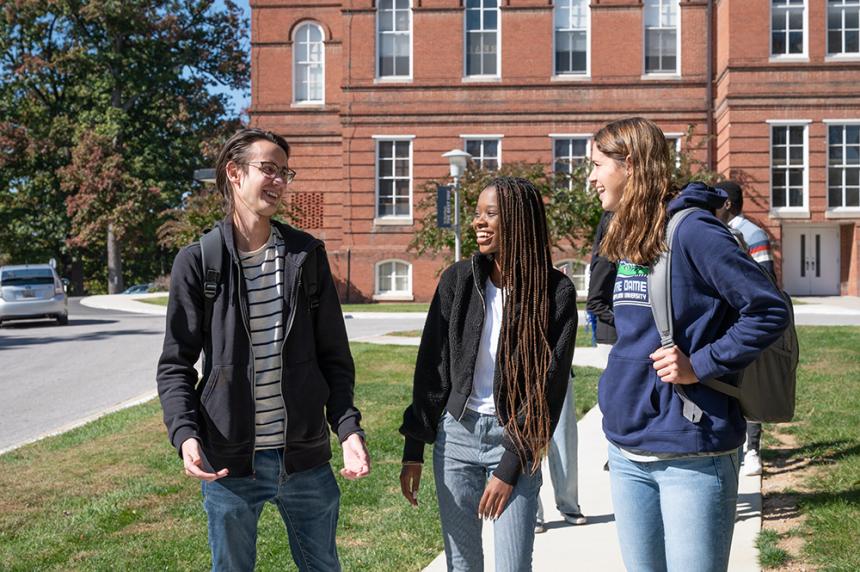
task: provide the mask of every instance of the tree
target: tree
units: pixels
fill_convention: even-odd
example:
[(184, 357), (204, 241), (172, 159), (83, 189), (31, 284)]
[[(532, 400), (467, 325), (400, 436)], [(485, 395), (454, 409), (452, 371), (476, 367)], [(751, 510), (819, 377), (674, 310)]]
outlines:
[[(464, 259), (477, 250), (475, 236), (468, 228), (475, 210), (480, 192), (497, 176), (521, 177), (531, 181), (544, 198), (551, 244), (555, 248), (583, 255), (588, 251), (602, 212), (598, 198), (589, 188), (587, 180), (589, 165), (586, 161), (570, 166), (570, 173), (553, 173), (549, 166), (538, 163), (512, 163), (503, 165), (498, 171), (487, 171), (472, 164), (460, 181), (460, 214), (462, 242), (461, 251)], [(439, 181), (429, 181), (422, 188), (417, 210), (424, 215), (418, 220), (418, 228), (408, 248), (420, 254), (447, 252), (447, 263), (453, 262), (454, 240), (454, 229), (438, 228), (436, 224), (436, 189)], [(672, 181), (679, 188), (692, 181), (703, 181), (710, 184), (722, 179), (719, 174), (709, 169), (698, 157), (705, 141), (697, 138), (691, 125), (683, 140), (685, 144), (678, 154), (672, 149), (672, 159), (676, 165)]]
[[(226, 117), (226, 96), (211, 94), (208, 88), (218, 84), (241, 90), (248, 82), (247, 48), (235, 39), (244, 37), (247, 24), (233, 0), (224, 0), (217, 9), (213, 0), (21, 0), (5, 7), (5, 18), (0, 25), (0, 65), (5, 78), (0, 91), (0, 109), (8, 120), (0, 126), (0, 163), (9, 174), (0, 178), (0, 221), (17, 221), (15, 244), (4, 245), (17, 258), (34, 254), (15, 245), (36, 236), (40, 253), (50, 249), (80, 254), (85, 270), (108, 279), (109, 292), (121, 290), (123, 271), (134, 279), (149, 278), (164, 266), (165, 253), (153, 239), (166, 210), (177, 207), (192, 185), (192, 171), (212, 159), (210, 143), (237, 126), (237, 120)], [(123, 270), (123, 257), (130, 263)]]

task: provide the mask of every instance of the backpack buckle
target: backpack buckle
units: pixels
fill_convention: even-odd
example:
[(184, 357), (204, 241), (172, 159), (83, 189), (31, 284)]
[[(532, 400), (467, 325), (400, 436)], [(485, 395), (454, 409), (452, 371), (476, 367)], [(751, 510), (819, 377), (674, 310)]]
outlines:
[(220, 276), (220, 272), (213, 270), (207, 270), (203, 287), (205, 297), (211, 299), (215, 298), (217, 291), (217, 287)]

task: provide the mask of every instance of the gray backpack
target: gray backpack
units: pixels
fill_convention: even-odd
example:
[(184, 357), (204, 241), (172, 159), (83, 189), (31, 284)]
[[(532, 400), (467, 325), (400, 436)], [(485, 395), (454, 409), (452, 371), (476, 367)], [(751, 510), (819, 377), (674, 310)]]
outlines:
[[(799, 349), (790, 297), (775, 285), (789, 308), (790, 325), (775, 342), (762, 351), (756, 359), (740, 373), (737, 386), (715, 379), (700, 382), (708, 387), (738, 399), (746, 420), (760, 422), (785, 422), (793, 419), (795, 404), (796, 374), (799, 358)], [(674, 347), (673, 334), (671, 288), (671, 261), (676, 229), (687, 216), (700, 209), (694, 207), (682, 210), (672, 216), (668, 225), (666, 237), (668, 251), (662, 253), (648, 277), (648, 287), (652, 312), (660, 335), (662, 347)], [(683, 415), (696, 424), (701, 419), (702, 411), (687, 395), (682, 384), (674, 384), (675, 390), (684, 403)], [(769, 274), (762, 269), (762, 273), (772, 280)]]

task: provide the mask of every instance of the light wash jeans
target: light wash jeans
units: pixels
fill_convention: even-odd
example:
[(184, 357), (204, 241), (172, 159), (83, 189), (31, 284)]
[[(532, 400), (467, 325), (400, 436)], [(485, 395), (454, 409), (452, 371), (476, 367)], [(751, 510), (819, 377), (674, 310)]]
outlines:
[(609, 444), (610, 481), (616, 524), (623, 560), (628, 572), (725, 572), (728, 567), (738, 494), (738, 458), (736, 452), (724, 455), (651, 462), (635, 462), (624, 457), (616, 446)]
[[(482, 540), (482, 522), (478, 517), (478, 506), (488, 479), (500, 461), (504, 450), (501, 444), (504, 432), (495, 417), (467, 410), (460, 421), (446, 412), (440, 422), (433, 453), (434, 471), (448, 571), (479, 572), (484, 571)], [(502, 515), (494, 524), (495, 572), (527, 572), (532, 570), (532, 557), (537, 499), (541, 483), (541, 475), (539, 471), (531, 476), (527, 471), (520, 475)]]
[(272, 502), (278, 509), (286, 526), (293, 559), (301, 572), (338, 572), (340, 568), (335, 542), (335, 535), (339, 510), (340, 493), (329, 462), (310, 470), (287, 474), (282, 470), (282, 449), (274, 449), (255, 452), (255, 476), (243, 477), (226, 477), (210, 482), (202, 481), (203, 502), (208, 518), (208, 529), (213, 571), (254, 571), (258, 520), (266, 502)]
[[(578, 500), (578, 455), (577, 451), (578, 439), (575, 400), (575, 394), (572, 383), (569, 383), (567, 392), (559, 420), (552, 437), (548, 453), (548, 460), (550, 477), (554, 491), (555, 502), (559, 511), (565, 514), (576, 514), (581, 513)], [(538, 522), (544, 522), (544, 513), (542, 503), (539, 497), (537, 516)]]

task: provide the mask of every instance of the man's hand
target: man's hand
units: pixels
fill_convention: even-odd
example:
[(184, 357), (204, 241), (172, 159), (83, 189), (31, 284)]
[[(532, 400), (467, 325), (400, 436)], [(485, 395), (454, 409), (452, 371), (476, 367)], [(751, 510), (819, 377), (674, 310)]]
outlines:
[(697, 383), (699, 381), (691, 365), (689, 358), (675, 346), (668, 348), (660, 348), (649, 356), (654, 361), (653, 366), (662, 382), (680, 384), (685, 385)]
[(185, 475), (207, 481), (213, 481), (219, 479), (228, 475), (228, 469), (224, 468), (216, 473), (210, 473), (206, 472), (201, 469), (202, 461), (199, 442), (194, 438), (188, 438), (181, 444), (181, 449), (184, 465)]
[(362, 437), (357, 433), (353, 433), (342, 443), (344, 466), (340, 473), (345, 479), (354, 480), (367, 476), (370, 472), (370, 457)]
[(497, 520), (501, 515), (504, 510), (513, 490), (513, 486), (508, 484), (492, 475), (486, 486), (478, 507), (478, 518), (485, 519)]
[(418, 506), (417, 498), (421, 477), (423, 465), (420, 463), (409, 463), (403, 465), (401, 470), (400, 477), (401, 491), (403, 495), (414, 507)]

